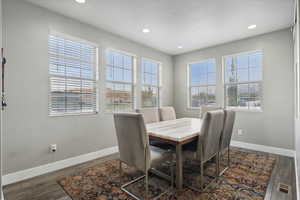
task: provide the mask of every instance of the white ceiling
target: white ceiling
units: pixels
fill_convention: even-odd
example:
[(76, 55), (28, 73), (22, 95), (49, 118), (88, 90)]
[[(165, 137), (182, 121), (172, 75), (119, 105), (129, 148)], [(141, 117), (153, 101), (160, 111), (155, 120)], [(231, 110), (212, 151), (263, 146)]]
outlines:
[[(79, 4), (72, 0), (27, 0), (33, 3), (100, 28), (154, 48), (173, 55), (223, 43), (248, 37), (281, 29), (291, 26), (293, 21), (293, 8), (294, 0), (86, 0), (87, 4)], [(147, 34), (141, 32), (144, 27), (150, 28), (151, 32)], [(256, 24), (257, 28), (253, 30), (248, 30), (247, 27), (252, 24)], [(180, 44), (184, 47), (181, 49), (177, 48)]]

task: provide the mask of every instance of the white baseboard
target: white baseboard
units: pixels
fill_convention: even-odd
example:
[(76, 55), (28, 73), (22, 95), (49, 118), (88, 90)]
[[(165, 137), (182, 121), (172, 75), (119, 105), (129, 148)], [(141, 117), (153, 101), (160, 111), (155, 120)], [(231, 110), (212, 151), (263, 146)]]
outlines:
[(65, 168), (79, 164), (99, 158), (113, 154), (118, 152), (118, 148), (119, 147), (116, 146), (104, 149), (103, 149), (99, 151), (86, 154), (66, 159), (40, 166), (24, 170), (9, 174), (3, 176), (3, 185), (6, 185), (14, 183), (28, 179), (41, 175), (51, 172), (52, 172)]
[(280, 148), (269, 146), (255, 144), (242, 142), (238, 141), (231, 141), (231, 146), (239, 147), (247, 149), (259, 151), (276, 154), (284, 156), (293, 157), (294, 157), (296, 151), (288, 149)]

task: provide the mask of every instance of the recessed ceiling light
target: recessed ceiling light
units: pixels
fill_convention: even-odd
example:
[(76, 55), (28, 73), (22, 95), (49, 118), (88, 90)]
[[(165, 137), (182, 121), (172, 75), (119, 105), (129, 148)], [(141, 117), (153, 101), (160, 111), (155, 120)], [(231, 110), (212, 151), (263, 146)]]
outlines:
[(256, 27), (256, 25), (254, 23), (253, 25), (249, 25), (248, 28), (249, 29), (255, 29)]
[(76, 2), (82, 4), (86, 3), (86, 0), (75, 0)]
[(141, 31), (144, 33), (149, 33), (150, 31), (150, 29), (146, 28), (145, 28)]
[(176, 48), (181, 49), (184, 47), (180, 45)]

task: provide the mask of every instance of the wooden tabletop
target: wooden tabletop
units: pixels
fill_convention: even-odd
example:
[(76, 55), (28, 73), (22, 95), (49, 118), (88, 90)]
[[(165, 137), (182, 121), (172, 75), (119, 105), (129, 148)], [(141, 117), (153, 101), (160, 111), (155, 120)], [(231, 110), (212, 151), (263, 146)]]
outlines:
[(148, 124), (146, 125), (148, 134), (149, 134), (150, 138), (158, 138), (170, 141), (176, 143), (181, 143), (190, 139), (193, 138), (197, 137), (200, 131), (202, 122), (201, 119), (195, 118), (180, 118), (180, 119), (165, 121), (154, 123)]

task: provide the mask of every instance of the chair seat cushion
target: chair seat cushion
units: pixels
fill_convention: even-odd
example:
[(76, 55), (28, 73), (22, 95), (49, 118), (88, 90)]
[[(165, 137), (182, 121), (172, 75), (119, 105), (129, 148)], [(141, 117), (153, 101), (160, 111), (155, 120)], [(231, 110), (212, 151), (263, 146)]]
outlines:
[(166, 161), (172, 161), (172, 151), (165, 150), (154, 146), (150, 146), (150, 166), (153, 167), (157, 166)]

